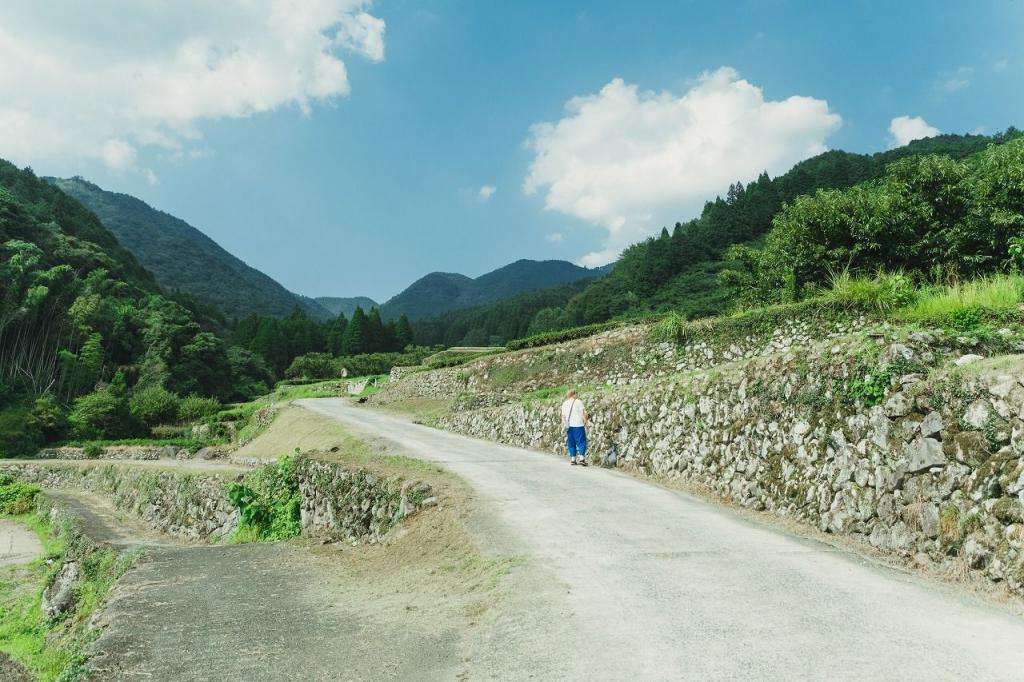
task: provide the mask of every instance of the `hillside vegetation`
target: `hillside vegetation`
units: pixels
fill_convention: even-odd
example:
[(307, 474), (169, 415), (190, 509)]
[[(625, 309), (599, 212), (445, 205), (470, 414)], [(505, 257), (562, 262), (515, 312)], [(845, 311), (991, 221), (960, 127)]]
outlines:
[(180, 219), (151, 207), (133, 196), (106, 191), (80, 177), (66, 179), (51, 179), (54, 184), (94, 213), (121, 245), (132, 253), (165, 290), (183, 292), (206, 304), (214, 306), (230, 319), (238, 319), (253, 314), (284, 317), (298, 304), (310, 315), (324, 320), (332, 314), (312, 300), (293, 294), (267, 275), (249, 266), (228, 252), (199, 230)]
[[(916, 141), (904, 147), (868, 156), (833, 150), (799, 163), (783, 175), (771, 179), (766, 173), (749, 183), (736, 182), (725, 196), (706, 203), (700, 216), (626, 249), (609, 274), (579, 289), (564, 287), (472, 310), (463, 315), (449, 315), (415, 324), (418, 342), (466, 343), (485, 339), (491, 343), (503, 343), (517, 337), (620, 319), (628, 319), (672, 311), (690, 319), (729, 312), (735, 301), (735, 279), (722, 278), (723, 271), (741, 268), (762, 245), (783, 208), (820, 190), (844, 189), (883, 178), (889, 165), (907, 157), (938, 155), (957, 163), (993, 144), (1000, 145), (1021, 135), (1012, 129), (998, 136), (946, 135)], [(508, 313), (516, 320), (510, 324)]]

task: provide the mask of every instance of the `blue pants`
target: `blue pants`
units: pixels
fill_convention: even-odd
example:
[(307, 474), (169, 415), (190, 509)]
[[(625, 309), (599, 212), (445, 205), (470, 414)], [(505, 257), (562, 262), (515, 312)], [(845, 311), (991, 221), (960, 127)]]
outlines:
[(575, 459), (578, 454), (581, 459), (585, 458), (587, 449), (586, 428), (581, 426), (579, 427), (568, 427), (567, 432), (567, 445), (570, 458)]

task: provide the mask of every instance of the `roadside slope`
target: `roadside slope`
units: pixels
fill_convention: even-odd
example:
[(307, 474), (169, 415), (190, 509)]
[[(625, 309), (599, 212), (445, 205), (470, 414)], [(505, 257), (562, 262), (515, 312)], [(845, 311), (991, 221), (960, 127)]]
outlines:
[(340, 420), (359, 434), (388, 438), (406, 454), (437, 462), (465, 479), (475, 492), (491, 546), (524, 555), (532, 593), (495, 610), (481, 629), (469, 666), (474, 677), (526, 677), (533, 674), (592, 679), (740, 678), (769, 679), (888, 679), (896, 669), (904, 679), (1014, 678), (1024, 661), (1024, 620), (958, 592), (877, 565), (851, 553), (751, 523), (713, 505), (612, 472), (568, 467), (562, 460), (533, 451), (502, 446), (411, 424), (401, 418), (354, 407), (338, 399), (300, 400), (302, 406)]

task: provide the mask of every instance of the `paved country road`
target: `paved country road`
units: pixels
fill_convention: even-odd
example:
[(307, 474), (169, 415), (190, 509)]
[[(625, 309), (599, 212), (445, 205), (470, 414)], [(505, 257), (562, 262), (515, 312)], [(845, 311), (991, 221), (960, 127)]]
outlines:
[(475, 492), (480, 532), (493, 551), (524, 556), (525, 565), (510, 576), (510, 594), (486, 615), (466, 649), (468, 678), (535, 679), (809, 679), (1020, 680), (1024, 674), (1024, 620), (962, 593), (870, 562), (852, 553), (744, 520), (727, 509), (611, 471), (573, 467), (552, 455), (497, 445), (416, 425), (392, 415), (353, 406), (339, 398), (298, 401), (305, 408), (338, 419), (355, 432), (388, 440), (403, 454), (434, 461), (464, 478)]

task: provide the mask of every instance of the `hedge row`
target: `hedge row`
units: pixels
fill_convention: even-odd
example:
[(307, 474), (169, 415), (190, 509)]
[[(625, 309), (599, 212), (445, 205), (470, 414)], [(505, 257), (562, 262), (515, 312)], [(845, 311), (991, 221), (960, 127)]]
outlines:
[(584, 338), (629, 324), (632, 322), (610, 321), (538, 334), (523, 338), (510, 341), (507, 345), (509, 350), (517, 350), (537, 347)]

